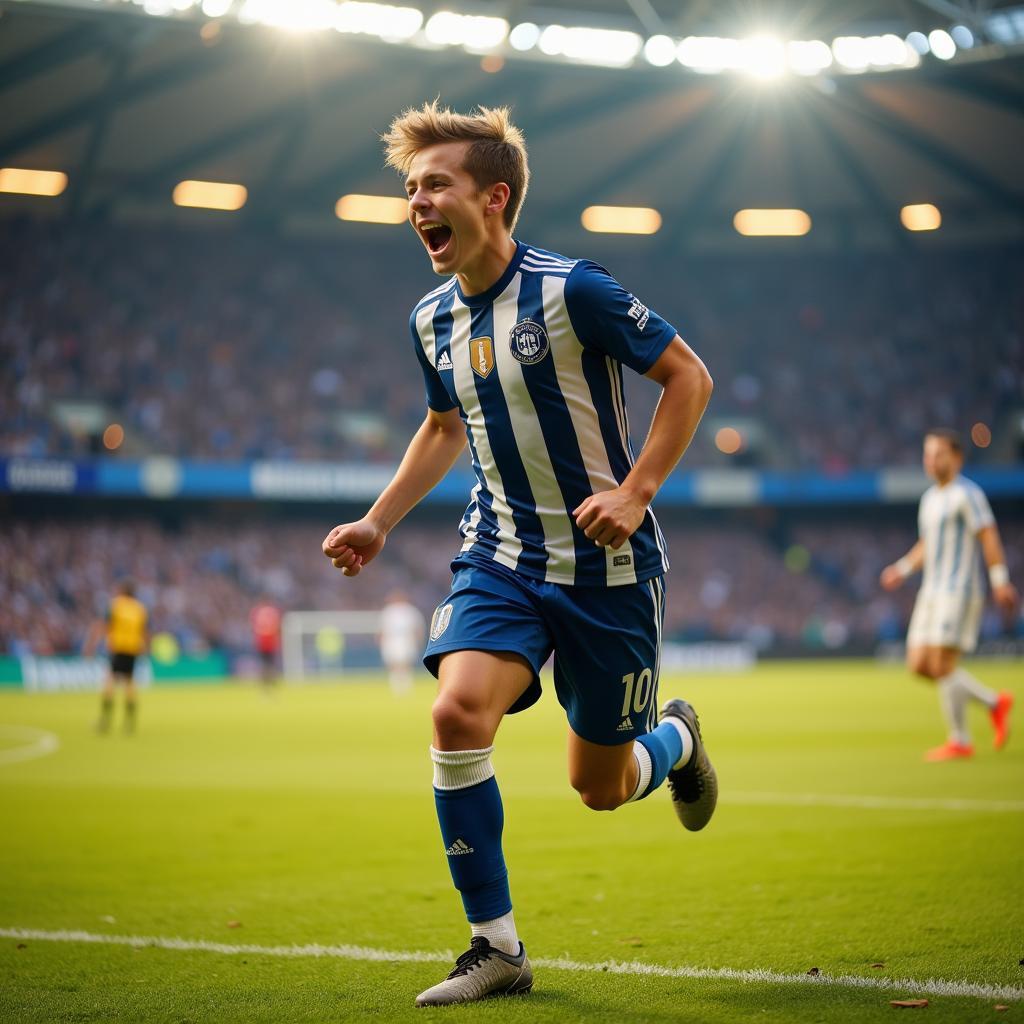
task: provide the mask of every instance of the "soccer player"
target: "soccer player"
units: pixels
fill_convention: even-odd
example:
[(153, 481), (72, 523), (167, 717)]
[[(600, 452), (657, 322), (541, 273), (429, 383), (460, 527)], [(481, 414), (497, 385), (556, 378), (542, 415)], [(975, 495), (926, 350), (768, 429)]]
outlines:
[(260, 661), (261, 682), (265, 691), (273, 686), (277, 678), (277, 660), (280, 647), (281, 633), (281, 610), (265, 596), (250, 612), (250, 621), (254, 642)]
[(978, 560), (979, 548), (984, 556), (994, 600), (1005, 611), (1013, 610), (1019, 597), (1009, 578), (1000, 537), (988, 501), (978, 485), (961, 476), (964, 449), (955, 431), (934, 429), (924, 437), (923, 468), (934, 483), (921, 498), (918, 517), (919, 539), (906, 555), (883, 569), (880, 582), (887, 591), (897, 589), (909, 575), (923, 570), (923, 578), (909, 626), (907, 641), (907, 664), (912, 673), (937, 683), (941, 707), (949, 729), (948, 742), (925, 753), (926, 760), (935, 762), (970, 757), (974, 751), (967, 728), (966, 711), (969, 701), (979, 701), (989, 710), (996, 750), (1007, 742), (1013, 697), (1009, 692), (994, 693), (958, 663), (962, 652), (971, 652), (976, 645), (984, 599)]
[(381, 628), (379, 637), (381, 656), (388, 673), (389, 686), (396, 696), (408, 693), (412, 685), (412, 666), (422, 647), (425, 632), (423, 615), (408, 599), (404, 592), (397, 590), (389, 594), (381, 615)]
[(104, 733), (109, 731), (113, 714), (115, 686), (121, 683), (124, 693), (124, 731), (130, 733), (135, 731), (137, 712), (137, 690), (133, 679), (137, 658), (146, 652), (149, 642), (147, 609), (135, 596), (134, 584), (129, 580), (124, 580), (117, 586), (117, 593), (110, 603), (105, 620), (99, 620), (94, 624), (84, 650), (86, 656), (90, 657), (105, 632), (109, 663), (109, 671), (101, 694), (101, 713), (96, 725), (97, 732)]
[[(656, 704), (664, 604), (665, 542), (649, 503), (690, 443), (710, 396), (713, 382), (703, 364), (672, 327), (594, 262), (567, 258), (516, 239), (512, 233), (529, 183), (525, 142), (504, 108), (459, 115), (434, 103), (401, 114), (384, 137), (388, 163), (405, 176), (409, 220), (436, 273), (447, 279), (416, 304), (410, 319), (413, 349), (425, 378), (427, 412), (394, 477), (363, 519), (331, 529), (322, 551), (346, 576), (356, 576), (379, 554), (391, 529), (440, 481), (469, 443), (476, 480), (464, 518), (451, 591), (434, 612), (423, 662), (440, 681), (432, 712), (435, 804), (449, 867), (470, 924), (471, 942), (445, 980), (417, 996), (417, 1005), (441, 1005), (529, 991), (534, 978), (514, 921), (502, 845), (503, 810), (490, 755), (502, 716), (529, 708), (540, 696), (539, 672), (553, 650), (555, 691), (568, 717), (569, 779), (587, 807), (604, 811), (646, 797), (668, 778), (677, 815), (690, 831), (705, 827), (716, 805), (717, 779), (702, 743), (696, 714), (688, 702), (671, 699), (657, 716)], [(657, 382), (663, 389), (643, 451), (636, 458), (630, 444), (623, 391), (623, 364)]]

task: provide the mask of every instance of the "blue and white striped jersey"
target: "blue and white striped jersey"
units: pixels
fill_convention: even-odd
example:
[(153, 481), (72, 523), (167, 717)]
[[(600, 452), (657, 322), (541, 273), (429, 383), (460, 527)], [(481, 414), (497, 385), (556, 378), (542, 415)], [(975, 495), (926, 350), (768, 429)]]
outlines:
[(922, 497), (919, 508), (919, 534), (924, 543), (922, 592), (932, 593), (981, 594), (983, 590), (977, 533), (995, 522), (985, 493), (971, 480), (958, 476), (943, 487), (932, 485)]
[(476, 481), (460, 530), (464, 540), (461, 557), (480, 562), (496, 562), (534, 578), (560, 584), (608, 586), (642, 582), (668, 570), (665, 540), (650, 509), (638, 531), (618, 550), (596, 547), (576, 525), (570, 513), (589, 495), (618, 487), (634, 463), (624, 400), (622, 364), (646, 373), (677, 334), (674, 328), (621, 287), (604, 269), (591, 261), (573, 260), (520, 243), (502, 278), (483, 294), (465, 296), (455, 277), (422, 298), (410, 317), (414, 346), (424, 373), (428, 406), (441, 412), (458, 407), (466, 427)]

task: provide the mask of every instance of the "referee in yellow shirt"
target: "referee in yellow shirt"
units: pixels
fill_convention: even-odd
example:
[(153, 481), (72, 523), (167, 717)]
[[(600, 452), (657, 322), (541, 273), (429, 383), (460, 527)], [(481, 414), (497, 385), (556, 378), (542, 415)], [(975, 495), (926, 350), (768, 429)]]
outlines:
[(134, 585), (129, 579), (119, 583), (116, 596), (111, 601), (105, 621), (98, 621), (91, 631), (86, 653), (91, 655), (104, 631), (110, 662), (109, 672), (102, 691), (101, 714), (96, 727), (98, 732), (104, 733), (109, 730), (113, 713), (115, 685), (120, 682), (124, 687), (125, 711), (124, 728), (127, 733), (135, 730), (137, 707), (137, 693), (134, 681), (136, 659), (147, 651), (149, 639), (147, 609), (134, 595)]

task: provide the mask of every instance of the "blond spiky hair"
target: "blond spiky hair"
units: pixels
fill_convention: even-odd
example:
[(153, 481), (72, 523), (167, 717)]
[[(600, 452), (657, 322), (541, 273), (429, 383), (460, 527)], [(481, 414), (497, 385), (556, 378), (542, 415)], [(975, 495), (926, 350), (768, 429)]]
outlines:
[(418, 108), (409, 108), (395, 118), (382, 138), (385, 148), (387, 164), (403, 174), (408, 174), (413, 159), (418, 152), (430, 146), (450, 142), (469, 142), (463, 166), (481, 190), (501, 181), (509, 186), (510, 195), (503, 215), (510, 232), (514, 227), (528, 188), (529, 176), (526, 146), (522, 132), (511, 122), (509, 108), (478, 107), (475, 113), (463, 115), (441, 107), (437, 99)]

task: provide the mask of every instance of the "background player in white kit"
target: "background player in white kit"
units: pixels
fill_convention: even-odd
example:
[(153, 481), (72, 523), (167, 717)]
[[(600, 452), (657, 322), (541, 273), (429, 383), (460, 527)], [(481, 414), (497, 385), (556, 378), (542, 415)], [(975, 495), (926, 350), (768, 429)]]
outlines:
[(407, 693), (412, 686), (412, 667), (421, 654), (425, 635), (425, 620), (423, 614), (408, 599), (404, 592), (397, 590), (389, 594), (381, 614), (380, 647), (382, 659), (387, 669), (389, 684), (395, 695)]
[(977, 557), (980, 548), (986, 562), (994, 600), (1005, 611), (1013, 610), (1019, 597), (1010, 580), (999, 535), (987, 498), (976, 484), (960, 475), (963, 463), (962, 443), (954, 431), (941, 429), (930, 431), (924, 439), (923, 468), (935, 482), (922, 496), (919, 508), (919, 539), (907, 554), (883, 570), (880, 581), (886, 590), (895, 590), (912, 572), (924, 572), (907, 635), (907, 662), (911, 672), (937, 683), (942, 710), (949, 727), (948, 742), (926, 753), (926, 760), (939, 761), (970, 757), (974, 751), (966, 725), (966, 708), (971, 699), (986, 705), (994, 728), (994, 747), (1001, 750), (1007, 740), (1013, 699), (1009, 692), (995, 693), (957, 663), (962, 652), (971, 652), (976, 646), (985, 596)]

